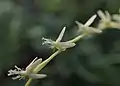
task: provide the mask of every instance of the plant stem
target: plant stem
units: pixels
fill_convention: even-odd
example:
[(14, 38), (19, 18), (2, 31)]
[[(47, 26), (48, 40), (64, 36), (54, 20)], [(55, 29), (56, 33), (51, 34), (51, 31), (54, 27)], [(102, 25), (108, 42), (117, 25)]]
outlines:
[[(54, 53), (47, 59), (37, 66), (33, 71), (35, 73), (37, 73), (43, 68), (56, 56), (60, 53), (62, 52), (59, 50), (58, 50)], [(85, 36), (85, 34), (81, 34), (83, 35), (80, 35), (69, 41), (68, 42), (74, 43), (78, 41)], [(32, 82), (32, 78), (30, 78), (25, 85), (26, 86), (30, 86), (31, 80)]]
[(86, 36), (86, 34), (82, 34), (76, 37), (71, 40), (67, 41), (70, 42), (74, 43), (78, 41), (85, 36)]
[(30, 86), (31, 80), (32, 82), (32, 78), (31, 78), (26, 82), (25, 86)]
[(48, 64), (53, 58), (61, 52), (62, 51), (58, 50), (54, 53), (47, 59), (37, 66), (33, 71), (33, 72), (37, 73), (38, 72)]

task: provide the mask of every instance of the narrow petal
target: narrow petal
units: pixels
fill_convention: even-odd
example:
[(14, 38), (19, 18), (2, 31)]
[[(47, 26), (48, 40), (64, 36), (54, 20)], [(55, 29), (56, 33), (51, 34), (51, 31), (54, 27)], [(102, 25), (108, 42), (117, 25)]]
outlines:
[(83, 27), (83, 24), (77, 21), (74, 22), (78, 25), (79, 28)]
[(85, 26), (90, 26), (94, 21), (97, 16), (96, 14), (92, 16), (85, 24)]
[(79, 31), (80, 33), (84, 28), (83, 29), (84, 25), (83, 24), (77, 21), (74, 22), (78, 25)]
[(101, 33), (102, 31), (102, 30), (91, 27), (88, 28), (88, 33)]
[(19, 75), (15, 77), (12, 77), (13, 81), (14, 80), (21, 78), (21, 76)]
[(36, 57), (27, 67), (26, 69), (30, 67), (36, 60), (38, 57)]
[(118, 21), (116, 22), (120, 22), (120, 15), (114, 14), (113, 16), (113, 20)]
[(60, 42), (62, 40), (64, 33), (66, 29), (66, 27), (64, 27), (61, 32), (56, 41), (56, 42)]
[(105, 14), (100, 10), (99, 9), (97, 13), (102, 20), (105, 20), (106, 18)]
[(111, 16), (109, 12), (107, 11), (105, 11), (105, 12), (107, 19), (111, 20)]
[[(35, 67), (42, 62), (42, 58), (39, 58), (38, 60), (36, 60), (38, 58), (37, 57), (30, 63), (31, 64), (26, 67), (26, 70), (27, 72), (32, 72)], [(35, 60), (36, 60), (36, 61)]]
[(44, 74), (30, 74), (28, 75), (30, 78), (37, 79), (41, 79), (46, 77), (48, 75)]
[(20, 71), (23, 70), (15, 65), (15, 68), (19, 71)]

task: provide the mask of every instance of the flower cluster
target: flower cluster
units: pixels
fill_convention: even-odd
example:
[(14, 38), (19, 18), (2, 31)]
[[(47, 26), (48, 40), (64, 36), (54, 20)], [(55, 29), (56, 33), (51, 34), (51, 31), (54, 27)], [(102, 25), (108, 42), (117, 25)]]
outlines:
[[(14, 70), (12, 70), (12, 69), (8, 71), (8, 73), (9, 71), (8, 76), (18, 75), (14, 77), (11, 78), (14, 79), (18, 79), (20, 80), (25, 78), (26, 77), (30, 78), (35, 79), (39, 79), (44, 78), (48, 75), (42, 74), (37, 74), (40, 70), (46, 66), (55, 56), (69, 48), (71, 48), (75, 46), (77, 41), (78, 41), (82, 38), (86, 36), (90, 36), (95, 34), (99, 34), (103, 32), (103, 30), (109, 28), (113, 28), (120, 29), (120, 11), (119, 9), (119, 14), (117, 14), (109, 15), (111, 14), (107, 11), (105, 11), (105, 13), (100, 10), (97, 13), (100, 18), (100, 20), (97, 27), (92, 27), (91, 24), (93, 23), (97, 16), (96, 14), (91, 17), (88, 20), (85, 24), (79, 23), (81, 22), (76, 21), (77, 26), (78, 24), (78, 29), (79, 35), (71, 40), (70, 40), (63, 42), (62, 43), (62, 39), (64, 35), (66, 28), (66, 27), (63, 28), (58, 37), (55, 41), (51, 39), (44, 38), (44, 37), (42, 38), (43, 42), (42, 45), (45, 45), (52, 49), (56, 49), (58, 50), (49, 57), (49, 58), (42, 62), (42, 59), (41, 58), (37, 59), (37, 57), (24, 69), (26, 70), (22, 70), (22, 69), (17, 67), (16, 65)], [(31, 83), (30, 79), (29, 79), (26, 86), (29, 86), (27, 85)]]
[(106, 10), (104, 14), (100, 9), (98, 12), (97, 12), (99, 16), (101, 19), (99, 23), (98, 24), (98, 28), (100, 29), (113, 28), (119, 29), (120, 27), (120, 15), (118, 14), (117, 14), (109, 15), (111, 14), (107, 11)]

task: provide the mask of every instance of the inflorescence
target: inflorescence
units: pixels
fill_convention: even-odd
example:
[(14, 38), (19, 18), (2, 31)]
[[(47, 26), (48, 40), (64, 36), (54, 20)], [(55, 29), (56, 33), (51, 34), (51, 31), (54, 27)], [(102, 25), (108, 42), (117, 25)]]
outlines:
[(51, 39), (44, 38), (44, 37), (42, 38), (43, 42), (42, 45), (45, 45), (52, 49), (56, 49), (56, 52), (55, 52), (47, 59), (42, 62), (42, 59), (41, 58), (37, 59), (37, 57), (24, 69), (26, 70), (22, 70), (22, 69), (17, 67), (16, 65), (14, 70), (10, 69), (8, 72), (8, 76), (18, 75), (14, 77), (11, 78), (14, 79), (19, 79), (19, 80), (23, 79), (27, 77), (29, 78), (28, 82), (24, 85), (27, 86), (29, 86), (31, 81), (33, 80), (31, 79), (39, 79), (44, 78), (48, 75), (42, 74), (38, 74), (38, 72), (46, 66), (55, 56), (69, 48), (71, 48), (75, 46), (77, 41), (78, 41), (82, 38), (88, 36), (94, 35), (95, 34), (99, 34), (103, 32), (103, 30), (110, 28), (113, 28), (120, 29), (120, 11), (119, 9), (119, 14), (115, 14), (111, 15), (108, 11), (102, 12), (104, 11), (99, 10), (97, 13), (100, 18), (100, 19), (97, 26), (95, 27), (89, 26), (93, 23), (97, 16), (96, 14), (94, 15), (89, 19), (88, 20), (85, 24), (79, 23), (81, 22), (76, 21), (77, 26), (78, 24), (78, 29), (79, 35), (76, 37), (70, 40), (63, 42), (61, 41), (65, 32), (66, 28), (66, 27), (63, 28), (58, 37), (55, 41)]

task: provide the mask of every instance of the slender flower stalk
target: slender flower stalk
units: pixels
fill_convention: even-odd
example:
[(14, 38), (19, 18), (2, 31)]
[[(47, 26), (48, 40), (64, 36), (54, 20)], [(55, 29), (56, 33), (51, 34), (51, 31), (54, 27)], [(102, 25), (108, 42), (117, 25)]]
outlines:
[(69, 42), (74, 43), (78, 41), (82, 38), (86, 36), (86, 34), (82, 34), (68, 41)]
[(98, 15), (94, 15), (89, 19), (88, 20), (85, 24), (79, 23), (81, 22), (76, 21), (77, 26), (78, 24), (78, 29), (79, 35), (76, 37), (68, 41), (63, 42), (61, 41), (64, 35), (66, 28), (66, 27), (63, 28), (58, 37), (55, 41), (43, 37), (42, 39), (43, 41), (42, 45), (47, 45), (49, 48), (56, 49), (58, 50), (55, 52), (49, 57), (45, 60), (43, 62), (41, 58), (37, 59), (37, 57), (24, 69), (26, 70), (23, 70), (20, 68), (16, 66), (14, 70), (9, 70), (8, 76), (17, 75), (16, 77), (12, 77), (12, 79), (19, 79), (19, 80), (23, 79), (27, 77), (29, 78), (25, 85), (26, 86), (30, 86), (30, 84), (33, 78), (34, 79), (39, 79), (44, 78), (48, 75), (42, 74), (38, 74), (38, 72), (40, 72), (52, 59), (62, 52), (69, 48), (71, 48), (75, 46), (76, 45), (75, 43), (80, 40), (80, 39), (84, 37), (94, 35), (92, 34), (97, 34), (102, 33), (102, 30), (109, 27), (120, 28), (120, 22), (117, 20), (115, 20), (115, 18), (116, 18), (120, 17), (119, 15), (115, 15), (114, 17), (114, 20), (117, 21), (117, 23), (113, 21), (112, 22), (112, 18), (108, 11), (105, 11), (105, 14), (101, 11), (99, 9), (98, 14), (101, 19), (99, 23), (98, 28), (95, 28), (90, 26), (94, 21), (97, 16)]
[(54, 53), (47, 59), (37, 66), (33, 71), (36, 73), (38, 72), (43, 68), (56, 56), (60, 53), (62, 52), (58, 50), (59, 51), (57, 51)]
[[(25, 85), (26, 86), (30, 86), (30, 84), (32, 80), (32, 79), (37, 78), (43, 78), (47, 76), (43, 74), (38, 74), (40, 75), (36, 74), (41, 71), (53, 58), (63, 51), (64, 51), (68, 48), (74, 47), (75, 46), (75, 42), (79, 41), (79, 40), (90, 33), (92, 33), (88, 30), (90, 29), (94, 31), (93, 28), (89, 27), (89, 26), (94, 20), (96, 16), (95, 15), (87, 21), (85, 25), (82, 25), (82, 23), (80, 27), (79, 25), (79, 29), (81, 26), (82, 31), (83, 29), (83, 34), (81, 34), (73, 39), (65, 42), (61, 42), (62, 39), (65, 31), (66, 27), (63, 28), (61, 32), (56, 41), (54, 41), (50, 39), (43, 38), (44, 42), (43, 41), (43, 46), (45, 43), (48, 47), (53, 48), (59, 49), (54, 53), (49, 57), (49, 58), (42, 62), (42, 59), (35, 60), (38, 58), (36, 58), (28, 65), (24, 71), (17, 67), (16, 66), (15, 73), (13, 69), (12, 72), (10, 69), (9, 73), (11, 73), (7, 75), (11, 76), (9, 75), (20, 74), (16, 77), (15, 78), (15, 79), (20, 78), (20, 79), (25, 77), (28, 76), (29, 78), (29, 79)], [(16, 70), (17, 68), (17, 72)], [(22, 73), (23, 72), (25, 73)]]

